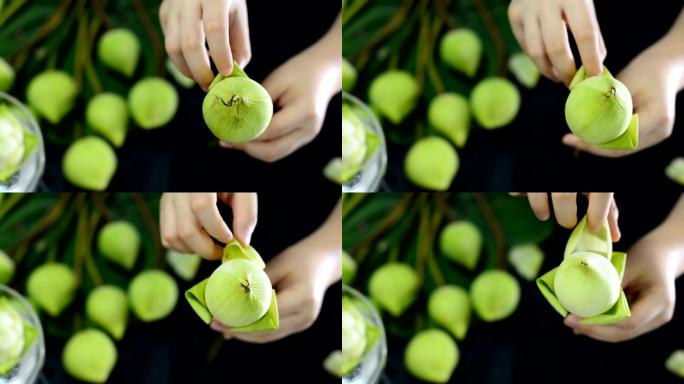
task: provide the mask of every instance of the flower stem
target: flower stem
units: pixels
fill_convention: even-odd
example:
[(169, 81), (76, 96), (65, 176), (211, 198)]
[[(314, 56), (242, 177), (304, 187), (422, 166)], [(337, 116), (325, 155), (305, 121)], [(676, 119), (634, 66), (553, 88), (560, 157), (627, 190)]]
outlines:
[(158, 32), (146, 10), (144, 5), (141, 0), (133, 0), (133, 6), (149, 37), (152, 43), (155, 56), (155, 71), (158, 76), (163, 76), (164, 72), (162, 63), (163, 59), (163, 53), (161, 39)]
[(0, 205), (0, 219), (2, 219), (7, 212), (8, 212), (18, 203), (26, 196), (26, 194), (20, 193), (13, 193), (11, 194), (5, 194), (5, 198), (4, 203)]
[(496, 245), (497, 253), (497, 264), (500, 269), (505, 269), (506, 260), (505, 259), (506, 241), (505, 234), (486, 197), (481, 193), (473, 193), (477, 204), (493, 234)]
[(94, 19), (91, 23), (88, 33), (87, 44), (86, 43), (87, 48), (85, 51), (85, 55), (86, 55), (84, 63), (86, 76), (93, 89), (95, 93), (101, 93), (105, 91), (97, 75), (93, 65), (91, 53), (93, 48), (95, 38), (100, 27), (101, 23), (99, 19)]
[(1, 27), (4, 23), (6, 21), (28, 1), (26, 0), (16, 0), (12, 2), (11, 2), (3, 11), (0, 15), (0, 25)]
[(488, 32), (493, 39), (497, 54), (497, 72), (499, 76), (505, 76), (506, 70), (505, 66), (506, 60), (506, 50), (504, 42), (500, 32), (495, 23), (490, 12), (489, 11), (483, 0), (474, 0), (474, 3), (480, 16), (481, 17)]
[(154, 240), (156, 267), (159, 269), (165, 269), (165, 262), (162, 256), (162, 248), (159, 227), (156, 220), (153, 216), (151, 211), (148, 205), (140, 193), (132, 193), (132, 197), (141, 215), (150, 234)]
[(363, 193), (354, 193), (348, 194), (343, 195), (343, 218), (351, 211), (363, 201), (367, 195)]
[(93, 259), (92, 252), (92, 240), (95, 235), (95, 230), (101, 216), (98, 210), (95, 209), (91, 214), (86, 227), (86, 241), (83, 253), (88, 273), (95, 286), (102, 285), (104, 282)]
[(372, 245), (376, 239), (383, 235), (386, 231), (393, 227), (402, 217), (405, 213), (409, 206), (409, 205), (413, 198), (413, 194), (405, 194), (401, 199), (382, 221), (375, 231), (356, 246), (351, 253), (359, 264), (362, 263), (370, 250)]
[(344, 9), (343, 12), (342, 20), (343, 24), (350, 20), (357, 13), (370, 1), (368, 0), (356, 0), (349, 6)]
[(446, 284), (446, 280), (443, 275), (438, 265), (434, 255), (434, 245), (437, 232), (442, 219), (442, 210), (436, 209), (433, 215), (430, 224), (429, 233), (429, 237), (427, 252), (427, 257), (428, 265), (431, 274), (437, 286), (441, 286)]

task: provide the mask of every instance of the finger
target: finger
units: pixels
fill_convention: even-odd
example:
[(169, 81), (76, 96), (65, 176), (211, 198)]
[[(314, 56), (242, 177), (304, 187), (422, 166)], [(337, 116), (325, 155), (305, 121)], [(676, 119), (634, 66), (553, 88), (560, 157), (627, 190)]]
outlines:
[(541, 29), (538, 20), (533, 16), (527, 16), (525, 24), (525, 38), (528, 54), (542, 73), (545, 76), (553, 81), (558, 82), (559, 80), (558, 76), (555, 74), (550, 62), (544, 49), (544, 45), (541, 35)]
[(231, 74), (233, 57), (232, 56), (229, 35), (229, 2), (223, 1), (204, 0), (202, 8), (202, 17), (204, 30), (213, 62), (222, 75), (227, 76)]
[(178, 230), (182, 241), (191, 251), (191, 253), (195, 253), (209, 260), (217, 260), (222, 258), (222, 248), (216, 245), (208, 235), (201, 229), (199, 224), (195, 217), (188, 201), (188, 196), (181, 196), (177, 199), (176, 210), (176, 217), (183, 218), (177, 221)]
[(602, 74), (602, 64), (601, 43), (599, 40), (600, 31), (593, 6), (590, 5), (586, 6), (572, 6), (564, 8), (567, 22), (578, 48), (583, 65), (588, 76), (596, 76)]
[(279, 314), (282, 316), (286, 316), (297, 312), (301, 309), (303, 302), (302, 291), (295, 286), (288, 286), (284, 288), (279, 287), (278, 284), (274, 284), (276, 288), (277, 294), (277, 299)]
[(233, 224), (233, 228), (236, 238), (244, 245), (249, 245), (250, 243), (253, 232), (257, 223), (258, 213), (258, 208), (257, 193), (235, 193), (232, 198)]
[(213, 330), (223, 334), (224, 340), (228, 340), (234, 337), (233, 336), (231, 332), (229, 327), (226, 326), (221, 323), (216, 319), (213, 319), (210, 324), (210, 328)]
[(589, 194), (589, 203), (587, 213), (587, 218), (589, 229), (596, 234), (601, 228), (604, 222), (607, 221), (608, 215), (613, 199), (613, 193), (601, 193), (593, 192)]
[(237, 8), (237, 11), (232, 15), (232, 19), (230, 25), (230, 42), (233, 58), (239, 64), (241, 68), (245, 68), (251, 59), (252, 54), (249, 33), (249, 29), (247, 11), (246, 5)]
[(277, 104), (277, 102), (285, 92), (287, 90), (288, 82), (283, 79), (283, 75), (281, 77), (277, 68), (275, 71), (267, 76), (262, 83), (262, 85), (267, 91), (272, 98), (273, 102)]
[[(271, 141), (256, 141), (240, 144), (232, 144), (227, 148), (237, 149), (242, 150), (251, 156), (265, 162), (272, 163), (282, 159), (293, 153), (296, 149), (308, 143), (312, 139), (306, 137), (303, 129), (299, 128), (286, 135)], [(222, 142), (222, 146), (227, 147)]]
[(551, 193), (554, 212), (558, 224), (565, 228), (571, 229), (574, 228), (577, 223), (577, 193)]
[(163, 247), (174, 250), (178, 252), (188, 252), (188, 250), (184, 244), (180, 241), (176, 224), (175, 213), (175, 209), (172, 202), (173, 198), (173, 194), (166, 194), (161, 198), (160, 209), (160, 230)]
[(527, 193), (528, 200), (533, 211), (536, 217), (540, 220), (545, 221), (549, 219), (550, 213), (548, 203), (548, 198), (546, 193)]
[(181, 39), (181, 47), (183, 56), (192, 76), (199, 85), (206, 91), (214, 76), (211, 70), (210, 64), (207, 52), (205, 48), (205, 36), (201, 21), (201, 3), (194, 1), (184, 2), (185, 6), (181, 15), (181, 28), (183, 32)]
[[(562, 139), (563, 144), (576, 149), (582, 151), (595, 155), (605, 157), (613, 158), (617, 158), (632, 154), (638, 150), (611, 150), (598, 148), (594, 147), (589, 144), (582, 141), (575, 136), (571, 134), (566, 134)], [(638, 148), (641, 149), (641, 146)]]
[(574, 59), (570, 48), (567, 31), (565, 23), (560, 20), (561, 9), (551, 2), (545, 2), (543, 7), (544, 11), (541, 21), (542, 36), (545, 49), (553, 68), (563, 82), (568, 86), (576, 71)]
[(615, 199), (613, 199), (611, 203), (610, 210), (608, 216), (608, 221), (612, 237), (613, 242), (619, 241), (621, 237), (621, 234), (618, 223), (619, 213)]
[(232, 233), (223, 219), (216, 204), (216, 194), (193, 194), (191, 198), (191, 207), (193, 212), (199, 223), (210, 236), (219, 241), (226, 244), (232, 240)]
[(169, 57), (178, 70), (186, 76), (192, 78), (192, 74), (186, 63), (182, 53), (181, 42), (181, 34), (179, 10), (178, 12), (175, 7), (170, 9), (169, 18), (165, 33), (165, 48)]
[(276, 139), (285, 135), (298, 128), (301, 118), (301, 109), (296, 105), (292, 105), (286, 107), (275, 113), (269, 125), (262, 135), (257, 138), (258, 141), (266, 141)]
[(523, 51), (527, 51), (525, 42), (524, 33), (524, 26), (522, 17), (521, 12), (517, 6), (513, 3), (510, 3), (508, 10), (508, 15), (510, 22), (511, 28), (516, 39)]
[(292, 315), (285, 317), (281, 317), (279, 324), (279, 328), (277, 330), (268, 332), (244, 333), (232, 333), (231, 337), (247, 342), (261, 344), (275, 341), (299, 332), (306, 328), (300, 316), (296, 315)]

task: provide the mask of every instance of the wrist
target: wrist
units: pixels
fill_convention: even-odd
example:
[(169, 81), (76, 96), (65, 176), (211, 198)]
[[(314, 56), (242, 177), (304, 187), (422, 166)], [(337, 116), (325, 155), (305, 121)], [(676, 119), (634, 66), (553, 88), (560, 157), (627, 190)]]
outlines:
[(658, 41), (657, 41), (655, 46), (659, 56), (665, 61), (667, 65), (671, 67), (677, 74), (677, 80), (678, 90), (684, 89), (684, 40), (682, 40), (680, 36), (676, 36), (677, 30), (672, 30), (665, 35)]
[(676, 276), (678, 277), (684, 274), (684, 238), (680, 226), (670, 220), (666, 220), (647, 235), (650, 239), (660, 246), (667, 250), (667, 254), (671, 257), (670, 263), (670, 268), (673, 268), (676, 272)]
[(320, 263), (319, 272), (325, 274), (325, 279), (328, 287), (342, 278), (341, 261), (342, 257), (341, 250), (341, 237), (339, 233), (335, 233), (330, 226), (324, 225), (311, 234), (307, 239), (310, 243), (311, 248), (316, 251), (310, 253), (311, 257), (316, 258), (315, 262)]

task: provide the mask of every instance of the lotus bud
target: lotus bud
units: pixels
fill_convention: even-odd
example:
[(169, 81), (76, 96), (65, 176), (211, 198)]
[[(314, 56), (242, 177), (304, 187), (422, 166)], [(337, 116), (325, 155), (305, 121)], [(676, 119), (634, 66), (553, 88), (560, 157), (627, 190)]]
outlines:
[(167, 80), (157, 77), (149, 77), (141, 80), (136, 83), (131, 90), (128, 96), (128, 104), (130, 113), (137, 125), (144, 129), (154, 129), (166, 125), (174, 116), (178, 107), (178, 96), (176, 90)]
[(178, 296), (178, 290), (175, 280), (165, 272), (157, 270), (148, 270), (140, 273), (131, 281), (128, 290), (128, 296), (131, 308), (138, 318), (145, 322), (150, 322), (160, 320), (168, 316), (173, 310), (177, 302)]
[(608, 259), (598, 254), (590, 252), (577, 252), (564, 259), (556, 272), (554, 283), (554, 289), (559, 301), (569, 312), (581, 317), (592, 317), (603, 313), (614, 306), (620, 296), (621, 288), (621, 279), (613, 265)]
[(442, 138), (437, 136), (432, 136), (423, 138), (414, 143), (407, 153), (404, 164), (404, 170), (407, 178), (416, 185), (422, 188), (440, 191), (444, 191), (448, 189), (459, 169), (459, 158), (456, 151), (449, 142)]
[(227, 244), (224, 248), (223, 257), (223, 262), (230, 260), (239, 259), (243, 259), (251, 262), (255, 264), (258, 268), (262, 269), (266, 266), (258, 252), (251, 246), (244, 246), (235, 238)]
[(6, 105), (0, 104), (0, 182), (9, 180), (17, 171), (21, 166), (26, 154), (26, 144), (25, 140), (26, 136), (25, 130), (12, 112)]
[(475, 311), (481, 319), (487, 322), (492, 322), (504, 319), (511, 315), (517, 307), (520, 300), (520, 288), (516, 279), (509, 273), (503, 270), (490, 270), (482, 273), (472, 282), (470, 294), (471, 302)]
[(476, 225), (468, 221), (458, 221), (451, 223), (444, 228), (440, 235), (440, 250), (445, 256), (470, 270), (474, 269), (479, 260), (482, 248), (482, 236), (480, 231)]
[(4, 251), (0, 250), (0, 284), (9, 284), (15, 272), (15, 263)]
[(0, 297), (0, 375), (4, 375), (12, 369), (19, 361), (25, 349), (25, 340), (26, 336), (24, 330), (25, 329), (24, 322), (17, 310), (13, 306), (7, 297)]
[(63, 172), (65, 176), (71, 183), (80, 188), (98, 191), (102, 191), (106, 189), (117, 168), (117, 158), (115, 153), (106, 141), (98, 137), (92, 136), (88, 136), (77, 140), (70, 145), (65, 154), (63, 160)]
[(109, 337), (104, 333), (95, 329), (86, 329), (75, 334), (68, 340), (64, 348), (62, 359), (65, 370), (73, 377), (79, 380), (92, 383), (104, 383), (108, 380), (109, 376), (117, 361), (117, 352), (116, 347)]
[(671, 161), (670, 164), (666, 168), (665, 173), (667, 177), (676, 182), (684, 186), (684, 157), (678, 157)]
[(470, 129), (470, 116), (469, 105), (467, 99), (461, 95), (454, 93), (444, 93), (437, 96), (431, 101), (428, 111), (428, 120), (431, 126), (436, 130), (449, 138), (457, 147), (462, 148), (466, 143)]
[(684, 378), (684, 350), (676, 350), (669, 356), (665, 363), (666, 369), (675, 375), (681, 378)]
[(139, 253), (141, 240), (140, 235), (136, 227), (128, 221), (114, 221), (103, 226), (98, 235), (98, 250), (106, 258), (130, 271), (135, 264)]
[(342, 279), (343, 283), (348, 285), (353, 282), (357, 272), (358, 267), (356, 262), (347, 252), (343, 251), (342, 256)]
[(441, 326), (445, 328), (459, 340), (463, 340), (469, 327), (471, 312), (468, 295), (467, 291), (460, 287), (452, 285), (445, 285), (434, 290), (430, 296), (428, 303), (428, 313), (431, 319)]
[(388, 311), (392, 316), (397, 317), (401, 315), (415, 300), (418, 293), (419, 285), (418, 277), (414, 269), (407, 264), (392, 262), (384, 265), (375, 270), (371, 276), (369, 282), (369, 292), (372, 298), (384, 309)]
[(420, 91), (416, 80), (411, 74), (405, 71), (395, 70), (390, 70), (381, 74), (372, 81), (369, 90), (369, 99), (371, 104), (379, 114), (387, 118), (395, 125), (401, 123), (411, 112), (416, 107)]
[(131, 31), (127, 29), (119, 28), (110, 30), (104, 33), (100, 39), (98, 45), (98, 58), (105, 66), (118, 72), (130, 79), (138, 65), (141, 47), (137, 36)]
[(73, 108), (78, 91), (74, 79), (67, 72), (52, 70), (47, 70), (34, 77), (30, 82), (27, 89), (27, 99), (30, 106), (37, 114), (43, 117), (52, 124), (58, 124), (69, 112)]
[(187, 281), (194, 279), (201, 263), (201, 259), (198, 255), (181, 253), (173, 251), (168, 251), (166, 255), (166, 260), (178, 276)]
[(344, 356), (349, 359), (357, 359), (363, 356), (367, 346), (366, 331), (365, 320), (360, 312), (348, 297), (343, 297), (342, 304), (342, 351)]
[(472, 91), (470, 100), (472, 112), (479, 125), (486, 129), (494, 129), (502, 127), (512, 122), (518, 113), (520, 105), (520, 96), (516, 87), (507, 79), (500, 77), (490, 77), (479, 82)]
[(342, 58), (342, 90), (346, 92), (351, 92), (353, 89), (356, 83), (358, 75), (356, 70), (353, 65), (348, 62), (345, 58)]
[(128, 111), (125, 99), (119, 95), (112, 93), (103, 93), (96, 96), (89, 101), (86, 110), (86, 122), (93, 130), (106, 138), (117, 148), (121, 147), (125, 139), (128, 128)]
[(116, 340), (121, 340), (126, 330), (128, 319), (128, 302), (126, 294), (124, 290), (118, 287), (111, 285), (103, 285), (94, 289), (88, 296), (86, 303), (86, 312), (89, 319), (109, 333)]
[(218, 75), (209, 87), (209, 91), (203, 101), (202, 109), (205, 122), (214, 135), (221, 140), (233, 143), (244, 143), (255, 139), (263, 133), (270, 123), (273, 112), (273, 103), (269, 94), (263, 86), (248, 77), (238, 64), (234, 63), (233, 72), (228, 76)]
[(570, 85), (571, 91), (565, 104), (565, 117), (571, 131), (581, 140), (593, 145), (610, 149), (635, 149), (638, 144), (638, 116), (632, 114), (633, 107), (631, 94), (625, 85), (613, 77), (606, 68), (602, 75), (587, 78), (583, 66), (576, 74)]
[(167, 58), (166, 63), (166, 67), (169, 72), (177, 83), (187, 89), (192, 88), (195, 84), (194, 79), (188, 77), (179, 71), (175, 65), (171, 60)]
[(404, 356), (404, 362), (408, 372), (415, 377), (426, 382), (437, 383), (447, 383), (451, 377), (453, 372), (458, 364), (460, 358), (460, 354), (457, 345), (447, 333), (438, 329), (430, 329), (421, 331), (412, 337), (406, 348)]
[(478, 35), (472, 30), (465, 28), (460, 28), (451, 31), (444, 35), (440, 44), (440, 54), (442, 61), (454, 69), (472, 78), (476, 73), (480, 63), (482, 55), (482, 43)]
[(14, 82), (16, 74), (14, 70), (11, 65), (5, 61), (1, 56), (0, 58), (0, 92), (7, 92), (12, 86)]
[(527, 88), (530, 89), (534, 88), (538, 83), (540, 76), (540, 71), (532, 60), (525, 54), (521, 52), (512, 54), (508, 61), (508, 68), (516, 78), (518, 82)]
[(27, 289), (28, 295), (37, 305), (51, 316), (56, 317), (73, 301), (77, 284), (76, 277), (73, 271), (66, 265), (59, 263), (46, 263), (33, 270), (29, 276), (27, 282)]
[(513, 246), (509, 251), (508, 256), (509, 261), (520, 276), (529, 281), (533, 281), (538, 275), (544, 260), (544, 252), (535, 244), (522, 244)]

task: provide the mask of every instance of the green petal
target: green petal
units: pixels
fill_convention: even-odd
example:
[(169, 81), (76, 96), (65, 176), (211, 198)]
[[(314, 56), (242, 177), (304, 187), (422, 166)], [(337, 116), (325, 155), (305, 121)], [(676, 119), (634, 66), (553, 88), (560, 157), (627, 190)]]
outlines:
[(621, 150), (636, 149), (638, 146), (638, 114), (634, 114), (626, 131), (622, 135), (617, 138), (613, 140), (603, 144), (597, 145), (597, 147), (607, 149), (616, 149)]
[(213, 317), (209, 311), (206, 303), (205, 296), (206, 285), (207, 285), (209, 278), (207, 278), (194, 286), (185, 292), (185, 297), (193, 309), (196, 313), (206, 324), (210, 323)]
[(237, 239), (234, 239), (226, 245), (224, 249), (223, 258), (223, 263), (229, 260), (238, 259), (244, 259), (248, 261), (252, 262), (258, 265), (261, 269), (265, 269), (265, 264), (263, 260), (259, 254), (252, 246), (248, 246), (244, 247)]
[(615, 305), (611, 309), (604, 313), (593, 317), (582, 319), (581, 323), (588, 325), (604, 325), (617, 323), (629, 317), (631, 314), (624, 291), (621, 291), (619, 298)]
[(564, 258), (578, 251), (588, 251), (600, 254), (608, 258), (612, 253), (612, 239), (610, 235), (610, 230), (606, 219), (603, 224), (598, 234), (591, 232), (587, 226), (587, 216), (585, 216), (577, 225), (571, 234), (565, 247)]
[(233, 61), (233, 69), (230, 75), (226, 76), (223, 75), (219, 73), (214, 79), (210, 85), (208, 89), (210, 90), (214, 85), (227, 78), (232, 77), (240, 77), (249, 78), (249, 77), (246, 73), (239, 65), (236, 61)]
[(543, 295), (552, 306), (560, 315), (564, 317), (568, 315), (568, 311), (564, 308), (558, 299), (555, 294), (554, 288), (554, 284), (555, 274), (557, 269), (556, 267), (539, 278), (537, 280), (537, 285)]

